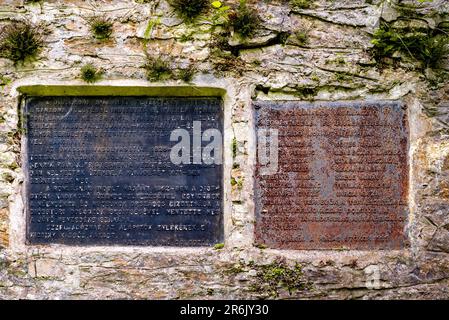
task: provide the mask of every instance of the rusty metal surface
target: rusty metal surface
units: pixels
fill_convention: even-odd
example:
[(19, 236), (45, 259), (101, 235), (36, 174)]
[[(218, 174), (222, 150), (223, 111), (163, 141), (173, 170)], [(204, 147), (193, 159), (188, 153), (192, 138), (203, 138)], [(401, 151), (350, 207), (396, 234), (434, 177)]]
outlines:
[[(170, 160), (170, 150), (178, 141), (170, 142), (170, 135), (173, 129), (186, 129), (192, 138), (192, 121), (201, 121), (202, 129), (223, 129), (221, 98), (117, 97), (28, 97), (26, 103), (25, 118), (27, 122), (27, 171), (27, 240), (29, 244), (115, 245), (208, 246), (223, 241), (222, 186), (222, 165), (191, 164), (175, 165)], [(200, 142), (203, 148), (208, 142)]]
[(256, 222), (255, 241), (270, 248), (289, 249), (398, 249), (407, 245), (405, 230), (408, 213), (407, 199), (408, 195), (408, 122), (404, 106), (398, 102), (345, 102), (311, 103), (289, 102), (254, 102), (257, 129), (268, 128), (279, 130), (279, 162), (278, 171), (271, 175), (261, 174), (261, 165), (258, 161), (256, 172)]

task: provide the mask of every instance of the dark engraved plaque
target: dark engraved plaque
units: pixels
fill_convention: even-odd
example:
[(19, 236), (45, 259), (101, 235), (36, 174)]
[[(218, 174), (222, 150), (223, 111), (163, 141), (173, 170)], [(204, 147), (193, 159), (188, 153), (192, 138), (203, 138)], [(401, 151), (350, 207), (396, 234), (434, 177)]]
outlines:
[[(202, 132), (208, 129), (216, 129), (222, 132), (223, 121), (221, 98), (109, 97), (29, 97), (26, 101), (25, 115), (27, 120), (27, 241), (31, 244), (115, 245), (203, 246), (223, 242), (222, 183), (222, 162), (210, 164), (193, 162), (176, 165), (170, 159), (170, 151), (179, 141), (170, 141), (171, 132), (176, 129), (187, 130), (193, 142), (193, 122), (200, 123)], [(199, 147), (203, 149), (209, 142), (201, 141)]]
[[(408, 191), (408, 121), (403, 105), (398, 102), (345, 102), (311, 103), (289, 102), (255, 102), (257, 131), (259, 136), (262, 129), (278, 130), (278, 164), (275, 172), (265, 174), (260, 160), (258, 160), (256, 178), (256, 241), (272, 248), (293, 249), (397, 249), (408, 245), (404, 230), (408, 213), (407, 201)], [(262, 155), (259, 147), (258, 158)], [(273, 143), (273, 138), (265, 144)]]

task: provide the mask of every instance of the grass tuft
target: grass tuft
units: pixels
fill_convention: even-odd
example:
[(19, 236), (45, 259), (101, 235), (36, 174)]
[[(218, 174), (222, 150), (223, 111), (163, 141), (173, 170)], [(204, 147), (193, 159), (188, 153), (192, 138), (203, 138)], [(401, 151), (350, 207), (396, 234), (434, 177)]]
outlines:
[(32, 60), (36, 58), (42, 49), (43, 45), (43, 41), (39, 26), (33, 25), (27, 22), (13, 22), (2, 29), (0, 36), (0, 57), (6, 58), (12, 60), (16, 64), (20, 62), (24, 62), (28, 60)]
[(101, 70), (97, 70), (92, 64), (85, 64), (81, 69), (81, 79), (86, 82), (89, 83), (93, 83), (101, 79), (102, 75), (102, 71)]
[(209, 6), (209, 0), (170, 0), (169, 3), (174, 9), (178, 16), (184, 20), (190, 22), (194, 20), (204, 12), (206, 11)]
[(104, 40), (109, 39), (112, 34), (113, 29), (113, 25), (111, 21), (107, 18), (103, 16), (94, 16), (89, 19), (89, 23), (90, 29), (95, 38), (100, 40)]
[(383, 22), (373, 35), (372, 43), (374, 46), (372, 52), (374, 57), (379, 63), (383, 62), (384, 58), (393, 58), (396, 53), (400, 52), (403, 56), (407, 56), (416, 61), (422, 62), (422, 68), (437, 68), (449, 53), (449, 36), (445, 33), (438, 30), (416, 30), (396, 28), (389, 23)]
[(255, 30), (259, 27), (260, 23), (260, 19), (255, 10), (250, 8), (247, 4), (247, 0), (240, 0), (238, 8), (234, 10), (230, 13), (228, 17), (230, 26), (232, 26), (235, 32), (239, 34), (243, 38), (247, 38), (254, 34)]
[(194, 76), (197, 71), (196, 67), (192, 65), (189, 65), (187, 68), (179, 70), (179, 79), (180, 79), (188, 83), (191, 82)]
[(147, 79), (150, 81), (156, 81), (167, 80), (173, 77), (173, 72), (168, 61), (160, 57), (154, 58), (149, 56), (146, 63), (144, 67), (147, 73)]

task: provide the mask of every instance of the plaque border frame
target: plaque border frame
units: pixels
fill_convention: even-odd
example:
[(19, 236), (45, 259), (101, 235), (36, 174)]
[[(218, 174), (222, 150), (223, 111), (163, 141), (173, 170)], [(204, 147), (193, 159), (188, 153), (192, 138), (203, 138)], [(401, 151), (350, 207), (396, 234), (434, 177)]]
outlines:
[[(231, 218), (231, 203), (230, 199), (231, 187), (226, 181), (230, 180), (232, 167), (232, 156), (230, 148), (225, 147), (231, 143), (232, 139), (230, 127), (231, 123), (231, 109), (235, 102), (226, 83), (217, 86), (185, 85), (171, 85), (163, 86), (159, 84), (143, 85), (141, 81), (127, 81), (125, 85), (120, 85), (118, 81), (108, 81), (114, 84), (107, 84), (81, 85), (68, 83), (44, 84), (35, 84), (37, 83), (19, 85), (12, 90), (17, 99), (17, 103), (19, 119), (18, 128), (22, 131), (26, 108), (25, 103), (27, 96), (59, 97), (64, 96), (115, 96), (130, 97), (134, 96), (145, 97), (186, 97), (190, 98), (199, 97), (220, 97), (222, 101), (223, 152), (222, 185), (222, 206), (223, 210), (222, 225), (222, 238), (225, 245), (229, 239), (232, 225)], [(27, 156), (27, 134), (21, 134), (20, 140), (21, 148), (20, 164), (24, 180), (20, 188), (20, 193), (12, 202), (13, 207), (10, 214), (10, 249), (14, 251), (21, 251), (34, 248), (51, 250), (59, 248), (78, 250), (97, 250), (101, 248), (119, 252), (131, 250), (147, 251), (170, 250), (193, 250), (197, 253), (211, 247), (209, 246), (164, 246), (152, 245), (96, 244), (82, 245), (53, 243), (49, 244), (27, 244), (28, 215), (27, 190), (28, 169)]]

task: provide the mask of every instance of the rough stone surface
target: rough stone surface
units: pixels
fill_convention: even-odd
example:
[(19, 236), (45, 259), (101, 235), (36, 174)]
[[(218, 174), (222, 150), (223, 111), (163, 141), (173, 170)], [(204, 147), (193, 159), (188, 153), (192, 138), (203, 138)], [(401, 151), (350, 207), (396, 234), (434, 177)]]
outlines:
[[(380, 69), (369, 53), (371, 36), (381, 16), (393, 22), (399, 15), (396, 6), (387, 6), (387, 1), (334, 1), (316, 0), (308, 9), (290, 8), (288, 1), (247, 1), (260, 13), (261, 26), (250, 40), (244, 41), (233, 36), (228, 45), (239, 52), (238, 58), (229, 52), (217, 52), (211, 32), (210, 15), (191, 24), (182, 23), (165, 0), (156, 0), (142, 3), (130, 0), (70, 1), (50, 0), (24, 5), (22, 0), (7, 0), (0, 3), (0, 28), (17, 19), (40, 23), (45, 29), (45, 47), (36, 61), (16, 66), (8, 59), (0, 59), (0, 299), (152, 299), (195, 298), (200, 299), (241, 298), (400, 299), (449, 299), (449, 132), (448, 117), (449, 85), (444, 81), (430, 84), (425, 75), (409, 63)], [(19, 124), (19, 94), (17, 90), (21, 85), (50, 84), (83, 85), (79, 75), (82, 64), (91, 63), (105, 72), (98, 86), (132, 84), (158, 86), (187, 85), (180, 80), (151, 83), (146, 81), (144, 65), (146, 56), (165, 56), (175, 72), (193, 63), (198, 71), (189, 86), (215, 86), (226, 89), (225, 108), (225, 151), (230, 162), (224, 165), (224, 180), (229, 192), (225, 193), (225, 245), (223, 249), (90, 247), (42, 246), (24, 246), (22, 190), (24, 175), (21, 165), (21, 130)], [(410, 134), (410, 159), (409, 222), (407, 232), (410, 248), (394, 251), (303, 251), (263, 249), (254, 246), (254, 171), (255, 165), (254, 117), (251, 100), (402, 100), (408, 107)], [(95, 13), (104, 14), (114, 22), (111, 40), (98, 41), (90, 33), (86, 20)], [(420, 9), (431, 25), (449, 10), (447, 0), (436, 0)], [(282, 279), (275, 278), (265, 283), (269, 269), (273, 264), (297, 276), (291, 293), (281, 285)], [(279, 40), (279, 32), (292, 32), (283, 44)], [(378, 276), (378, 283), (372, 286), (370, 280), (373, 274)], [(229, 155), (234, 140), (236, 155)], [(439, 78), (432, 72), (426, 72), (428, 77)], [(294, 268), (295, 263), (301, 264), (301, 272)], [(240, 182), (231, 185), (231, 177)]]

